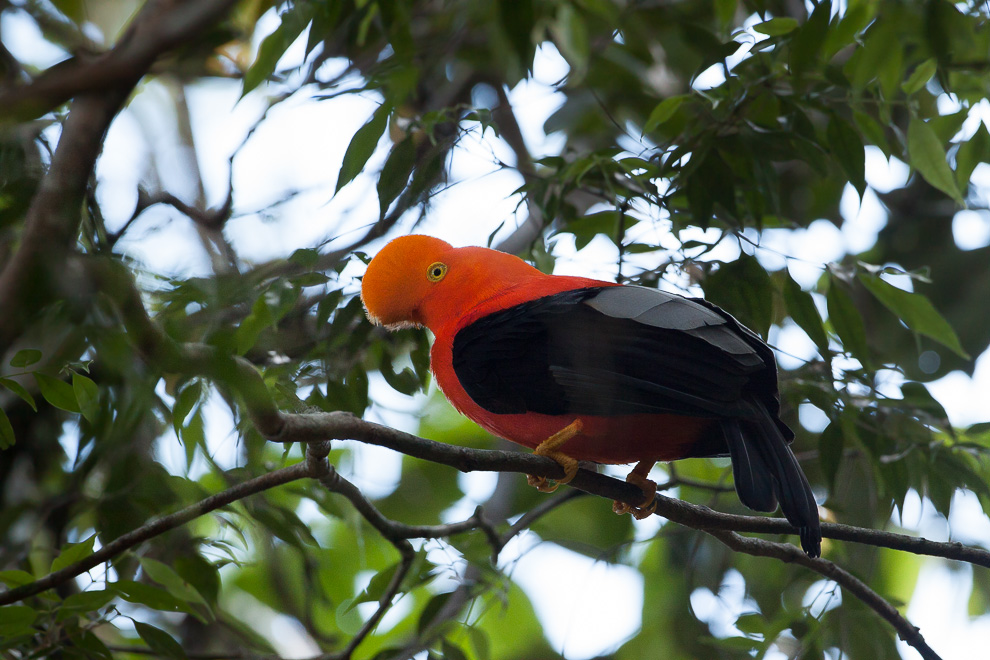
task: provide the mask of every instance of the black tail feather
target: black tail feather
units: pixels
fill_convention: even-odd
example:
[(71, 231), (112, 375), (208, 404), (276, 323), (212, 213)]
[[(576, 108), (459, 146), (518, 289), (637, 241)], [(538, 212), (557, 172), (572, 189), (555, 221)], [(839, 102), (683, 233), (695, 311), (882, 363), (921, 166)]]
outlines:
[(724, 420), (722, 427), (732, 461), (737, 493), (742, 503), (755, 510), (764, 511), (775, 510), (774, 499), (779, 500), (784, 517), (799, 531), (802, 547), (810, 557), (819, 557), (821, 552), (821, 532), (817, 504), (808, 481), (778, 426), (764, 406), (757, 403), (754, 407), (756, 415), (754, 420)]

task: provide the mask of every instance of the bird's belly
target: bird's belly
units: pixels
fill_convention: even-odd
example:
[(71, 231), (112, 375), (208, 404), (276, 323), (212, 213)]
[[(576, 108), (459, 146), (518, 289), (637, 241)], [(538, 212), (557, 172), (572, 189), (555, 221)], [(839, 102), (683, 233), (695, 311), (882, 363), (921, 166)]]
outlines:
[(580, 434), (566, 443), (560, 450), (576, 459), (611, 464), (626, 464), (644, 460), (669, 461), (698, 455), (695, 446), (714, 422), (713, 419), (659, 414), (629, 415), (621, 416), (549, 415), (535, 413), (490, 415), (474, 420), (489, 432), (533, 449), (549, 437), (577, 419), (582, 420), (583, 428)]

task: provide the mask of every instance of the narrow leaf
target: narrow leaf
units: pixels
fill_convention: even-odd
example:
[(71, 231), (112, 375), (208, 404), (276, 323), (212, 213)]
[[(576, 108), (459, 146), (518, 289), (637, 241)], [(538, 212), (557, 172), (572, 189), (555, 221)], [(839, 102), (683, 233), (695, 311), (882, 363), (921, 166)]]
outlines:
[(384, 218), (389, 207), (406, 186), (415, 163), (416, 153), (416, 147), (412, 137), (407, 137), (393, 147), (382, 169), (377, 186), (380, 209), (380, 218)]
[(934, 131), (927, 123), (920, 119), (912, 118), (908, 128), (908, 155), (910, 163), (931, 185), (946, 193), (958, 203), (963, 205), (963, 200), (952, 172), (946, 160), (945, 153), (941, 142)]
[(842, 342), (844, 349), (849, 352), (865, 366), (869, 365), (869, 351), (867, 346), (865, 329), (862, 318), (851, 298), (842, 287), (838, 278), (832, 275), (826, 298), (829, 321)]
[(964, 359), (970, 358), (962, 347), (957, 335), (951, 326), (924, 295), (905, 291), (890, 284), (879, 277), (868, 274), (861, 274), (859, 278), (865, 287), (886, 307), (907, 325), (911, 330), (931, 338), (947, 347)]
[(157, 655), (178, 660), (184, 660), (186, 656), (180, 644), (173, 639), (169, 634), (162, 630), (153, 626), (135, 620), (134, 625), (136, 630), (140, 636)]
[(754, 25), (753, 29), (758, 32), (770, 36), (778, 36), (789, 33), (798, 27), (798, 20), (788, 17), (779, 17)]
[(914, 93), (923, 88), (936, 72), (937, 66), (937, 62), (935, 58), (930, 58), (917, 66), (909, 77), (902, 84), (902, 90), (909, 95)]
[(16, 440), (13, 428), (7, 414), (0, 407), (0, 450), (4, 450), (10, 448), (15, 444)]
[(347, 148), (344, 155), (336, 184), (335, 193), (351, 181), (360, 173), (371, 156), (384, 132), (391, 109), (388, 104), (383, 104), (375, 112), (369, 121), (356, 131)]
[(833, 114), (830, 120), (826, 131), (829, 148), (853, 185), (862, 197), (865, 191), (865, 151), (863, 143), (858, 133), (849, 122)]
[(818, 61), (819, 57), (828, 29), (831, 11), (831, 2), (824, 1), (819, 3), (809, 18), (791, 39), (789, 57), (789, 65), (791, 72), (794, 76), (800, 76)]
[(300, 35), (312, 20), (316, 10), (316, 3), (304, 2), (291, 3), (288, 9), (282, 13), (280, 25), (262, 41), (255, 61), (244, 75), (242, 97), (252, 90), (273, 74), (279, 61), (285, 52)]
[(834, 490), (835, 480), (841, 461), (844, 449), (844, 436), (840, 424), (831, 422), (819, 436), (819, 458), (822, 471), (827, 485), (830, 492)]
[(139, 560), (142, 568), (151, 579), (165, 587), (169, 594), (183, 601), (208, 606), (207, 602), (197, 590), (169, 566), (159, 561), (144, 556)]
[(95, 423), (99, 412), (99, 387), (89, 378), (77, 373), (72, 373), (72, 388), (78, 403), (82, 415), (91, 423)]
[(803, 291), (800, 286), (785, 270), (786, 277), (783, 289), (783, 296), (789, 313), (795, 322), (809, 337), (815, 343), (823, 357), (828, 351), (828, 338), (820, 315), (810, 293)]
[(656, 106), (652, 111), (647, 120), (643, 128), (643, 133), (647, 134), (651, 133), (672, 117), (684, 101), (688, 99), (688, 95), (680, 95), (667, 98)]
[(30, 393), (19, 383), (11, 379), (5, 378), (0, 378), (0, 385), (15, 394), (23, 400), (37, 413), (37, 406), (34, 399)]

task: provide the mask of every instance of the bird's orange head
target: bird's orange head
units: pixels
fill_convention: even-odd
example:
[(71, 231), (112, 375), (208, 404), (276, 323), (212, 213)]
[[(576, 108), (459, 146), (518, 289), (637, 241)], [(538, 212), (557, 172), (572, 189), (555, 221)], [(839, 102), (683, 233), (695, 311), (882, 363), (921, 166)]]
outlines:
[(515, 285), (535, 277), (545, 277), (542, 273), (517, 257), (494, 250), (477, 247), (456, 248), (437, 238), (421, 235), (407, 235), (394, 239), (377, 254), (369, 265), (363, 279), (361, 296), (369, 317), (374, 322), (393, 329), (411, 325), (425, 325), (435, 332), (448, 323), (455, 322), (475, 306), (500, 294)]

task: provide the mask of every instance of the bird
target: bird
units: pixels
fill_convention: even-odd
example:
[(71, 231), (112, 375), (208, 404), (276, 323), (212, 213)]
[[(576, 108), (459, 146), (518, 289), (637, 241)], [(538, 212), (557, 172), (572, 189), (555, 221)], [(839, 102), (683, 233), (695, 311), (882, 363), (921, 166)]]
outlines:
[(746, 507), (768, 513), (778, 507), (800, 536), (802, 548), (811, 557), (821, 556), (821, 533), (817, 503), (809, 483), (789, 445), (795, 435), (781, 419), (776, 362), (772, 349), (756, 334), (711, 302), (644, 287), (582, 277), (546, 274), (514, 255), (483, 247), (456, 247), (432, 235), (408, 234), (392, 239), (371, 260), (362, 279), (361, 296), (369, 321), (390, 330), (425, 326), (435, 335), (429, 358), (436, 383), (453, 407), (491, 433), (550, 457), (564, 467), (565, 477), (554, 483), (530, 475), (529, 483), (548, 492), (573, 478), (581, 460), (604, 464), (636, 464), (626, 479), (644, 490), (644, 502), (635, 508), (616, 501), (614, 510), (641, 518), (654, 513), (656, 484), (646, 477), (657, 462), (696, 457), (730, 456), (735, 492)]

